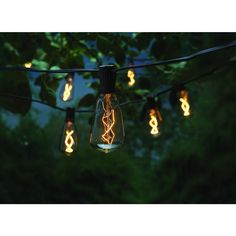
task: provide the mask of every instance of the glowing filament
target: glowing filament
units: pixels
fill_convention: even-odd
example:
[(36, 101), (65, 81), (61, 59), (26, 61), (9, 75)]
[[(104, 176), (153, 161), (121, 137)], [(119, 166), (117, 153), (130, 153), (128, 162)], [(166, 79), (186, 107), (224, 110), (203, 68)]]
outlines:
[(104, 112), (102, 119), (102, 121), (104, 128), (104, 134), (102, 135), (102, 139), (108, 144), (112, 144), (114, 140), (115, 136), (115, 134), (113, 130), (112, 129), (115, 123), (115, 118), (114, 109), (110, 109), (110, 99), (111, 95), (109, 94), (107, 94), (106, 97), (106, 110), (103, 104), (103, 108)]
[(23, 65), (27, 68), (31, 68), (32, 64), (31, 62), (27, 62)]
[(65, 85), (63, 95), (62, 97), (63, 101), (66, 101), (70, 99), (73, 87), (73, 85), (69, 82), (68, 81)]
[(134, 85), (135, 81), (135, 77), (134, 79), (135, 75), (134, 71), (130, 69), (130, 71), (129, 69), (127, 75), (130, 80), (128, 83), (128, 84), (130, 87)]
[(156, 115), (156, 111), (153, 109), (151, 109), (149, 115), (150, 115), (150, 119), (149, 124), (152, 129), (151, 128), (150, 134), (155, 135), (157, 135), (159, 132), (158, 127), (158, 123)]
[(184, 113), (182, 114), (185, 116), (189, 116), (190, 114), (190, 106), (188, 100), (188, 92), (186, 90), (182, 90), (180, 93), (180, 97), (179, 101), (181, 102), (181, 107)]
[(72, 153), (74, 151), (72, 147), (74, 144), (75, 143), (73, 138), (72, 135), (74, 132), (74, 130), (68, 131), (70, 130), (66, 130), (66, 135), (65, 142), (66, 150), (64, 150), (68, 153)]

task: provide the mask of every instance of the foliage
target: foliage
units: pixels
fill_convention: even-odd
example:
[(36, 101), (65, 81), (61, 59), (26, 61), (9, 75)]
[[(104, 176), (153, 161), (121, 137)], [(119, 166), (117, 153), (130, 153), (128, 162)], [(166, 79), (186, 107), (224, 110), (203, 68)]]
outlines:
[[(178, 106), (170, 107), (168, 95), (161, 97), (162, 106), (161, 111), (164, 121), (161, 126), (162, 134), (157, 140), (149, 136), (147, 122), (139, 119), (144, 104), (131, 105), (123, 107), (126, 132), (126, 143), (124, 148), (107, 156), (91, 149), (88, 144), (89, 124), (87, 115), (79, 116), (79, 152), (71, 159), (56, 151), (59, 142), (60, 132), (64, 119), (57, 111), (53, 111), (46, 126), (42, 128), (37, 125), (32, 115), (32, 104), (25, 100), (14, 100), (0, 96), (1, 114), (7, 114), (11, 119), (11, 113), (20, 114), (22, 118), (16, 129), (9, 129), (4, 119), (0, 122), (0, 157), (1, 161), (0, 172), (0, 203), (7, 203), (235, 203), (236, 195), (234, 188), (236, 177), (234, 169), (236, 152), (234, 139), (235, 121), (235, 66), (228, 66), (220, 71), (188, 86), (190, 97), (192, 116), (187, 119), (182, 117)], [(23, 65), (27, 62), (31, 62), (35, 68), (95, 68), (101, 64), (112, 63), (119, 67), (126, 65), (132, 60), (136, 63), (143, 63), (134, 59), (144, 57), (154, 60), (168, 59), (186, 55), (202, 49), (235, 40), (236, 34), (182, 33), (19, 33), (0, 33), (0, 65)], [(157, 91), (200, 74), (235, 57), (235, 48), (202, 57), (193, 61), (137, 70), (135, 87), (128, 87), (126, 73), (119, 73), (117, 80), (117, 92), (120, 102), (139, 98), (149, 93)], [(38, 97), (52, 105), (56, 104), (57, 88), (64, 77), (59, 75), (32, 74), (20, 72), (6, 72), (0, 71), (0, 92), (10, 93), (27, 97)], [(82, 78), (88, 82), (88, 86), (94, 90), (94, 94), (87, 94), (78, 101), (77, 107), (93, 107), (98, 92), (99, 80), (90, 80), (93, 75), (85, 73)], [(40, 91), (37, 95), (33, 92), (36, 88)]]

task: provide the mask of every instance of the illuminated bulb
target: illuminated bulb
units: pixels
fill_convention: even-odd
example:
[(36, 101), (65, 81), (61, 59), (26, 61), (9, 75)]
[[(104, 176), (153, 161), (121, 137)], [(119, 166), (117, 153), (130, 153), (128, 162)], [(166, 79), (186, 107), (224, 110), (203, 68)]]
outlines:
[(27, 62), (23, 65), (27, 68), (31, 68), (32, 64), (31, 62)]
[(159, 130), (157, 118), (155, 109), (151, 109), (149, 113), (150, 117), (150, 119), (149, 124), (151, 128), (150, 133), (152, 135), (155, 137), (159, 135)]
[(181, 90), (180, 92), (180, 96), (179, 100), (181, 103), (181, 107), (183, 111), (183, 115), (185, 116), (189, 116), (190, 114), (190, 106), (188, 100), (188, 91), (184, 89), (185, 90)]
[(149, 119), (149, 125), (151, 129), (150, 130), (150, 134), (154, 137), (158, 137), (160, 135), (159, 124), (162, 120), (162, 118), (160, 112), (156, 109), (150, 109), (149, 112), (150, 121)]
[(114, 92), (115, 81), (115, 77), (114, 66), (101, 66), (100, 71), (101, 93), (97, 101), (94, 121), (90, 137), (90, 144), (98, 150), (103, 152), (108, 153), (115, 150), (123, 144), (124, 140), (124, 128), (123, 121), (122, 112), (120, 108), (118, 100)]
[(69, 100), (73, 99), (73, 93), (74, 87), (73, 80), (73, 76), (72, 74), (68, 74), (66, 78), (66, 80), (61, 92), (61, 97), (64, 102), (71, 101)]
[(127, 77), (131, 80), (127, 82), (129, 83), (128, 84), (130, 87), (134, 85), (135, 83), (135, 74), (133, 70), (131, 69), (129, 69), (127, 73)]
[(60, 147), (61, 151), (65, 153), (66, 155), (70, 156), (77, 150), (78, 144), (77, 139), (78, 135), (77, 134), (77, 130), (74, 123), (74, 109), (72, 109), (68, 108), (67, 111), (66, 120), (64, 125), (62, 134)]
[(157, 137), (161, 134), (159, 129), (160, 123), (161, 122), (163, 121), (161, 114), (159, 111), (158, 107), (162, 106), (161, 105), (160, 100), (158, 97), (154, 97), (150, 96), (147, 99), (147, 103), (145, 106), (146, 111), (148, 111), (149, 118), (148, 120), (148, 124), (150, 129), (150, 133), (153, 137)]

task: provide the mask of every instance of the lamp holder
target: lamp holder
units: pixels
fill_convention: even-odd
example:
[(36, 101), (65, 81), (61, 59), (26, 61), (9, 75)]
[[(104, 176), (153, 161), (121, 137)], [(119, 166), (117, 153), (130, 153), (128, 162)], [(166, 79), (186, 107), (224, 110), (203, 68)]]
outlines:
[(66, 108), (66, 122), (71, 121), (69, 122), (74, 122), (75, 118), (75, 109), (73, 108)]
[(110, 93), (114, 93), (115, 92), (116, 74), (115, 66), (113, 65), (103, 65), (99, 67), (99, 71), (100, 85), (100, 93), (104, 93), (105, 94)]

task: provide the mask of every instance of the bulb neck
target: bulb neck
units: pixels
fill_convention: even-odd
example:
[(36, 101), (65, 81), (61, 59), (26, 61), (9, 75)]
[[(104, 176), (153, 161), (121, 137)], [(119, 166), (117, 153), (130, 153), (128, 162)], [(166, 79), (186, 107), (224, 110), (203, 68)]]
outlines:
[(115, 91), (116, 75), (115, 66), (113, 65), (102, 65), (104, 66), (100, 66), (99, 69), (100, 87), (100, 93), (106, 94), (109, 93), (114, 93)]
[(66, 122), (70, 122), (68, 121), (73, 122), (74, 122), (75, 118), (75, 109), (73, 108), (67, 108), (66, 111)]

